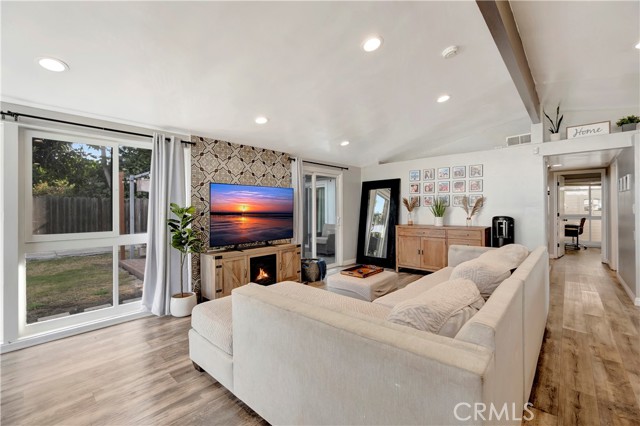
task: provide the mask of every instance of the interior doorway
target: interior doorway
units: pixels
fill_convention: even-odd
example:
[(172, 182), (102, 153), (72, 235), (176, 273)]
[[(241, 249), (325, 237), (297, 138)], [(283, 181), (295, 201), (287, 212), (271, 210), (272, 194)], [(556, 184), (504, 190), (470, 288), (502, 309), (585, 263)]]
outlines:
[(565, 254), (565, 250), (585, 250), (590, 247), (606, 248), (607, 228), (605, 222), (608, 203), (605, 169), (591, 169), (589, 170), (563, 171), (554, 173), (555, 189), (552, 199), (553, 205), (552, 211), (555, 218), (553, 235), (554, 237), (555, 257), (561, 257)]

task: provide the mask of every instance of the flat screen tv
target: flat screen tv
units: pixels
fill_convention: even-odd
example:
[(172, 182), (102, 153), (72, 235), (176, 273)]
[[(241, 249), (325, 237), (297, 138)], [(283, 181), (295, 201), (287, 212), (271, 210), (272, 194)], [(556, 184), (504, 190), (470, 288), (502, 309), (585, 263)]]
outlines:
[(232, 246), (241, 244), (261, 242), (293, 238), (293, 207), (294, 203), (293, 188), (288, 188), (210, 183), (210, 247)]

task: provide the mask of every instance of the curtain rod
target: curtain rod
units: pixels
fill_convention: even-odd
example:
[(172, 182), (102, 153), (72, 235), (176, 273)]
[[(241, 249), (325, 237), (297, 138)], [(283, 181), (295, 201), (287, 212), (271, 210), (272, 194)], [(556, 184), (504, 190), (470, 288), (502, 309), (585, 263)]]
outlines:
[[(141, 133), (127, 131), (91, 125), (69, 121), (62, 120), (49, 118), (45, 117), (37, 116), (27, 114), (8, 111), (0, 111), (3, 121), (6, 115), (13, 117), (16, 122), (19, 117), (23, 117), (47, 121), (71, 125), (82, 127), (95, 129), (129, 135), (152, 138), (154, 136)], [(190, 141), (180, 140), (181, 144), (196, 145), (196, 143)], [(169, 141), (169, 138), (165, 138), (165, 141)]]
[[(347, 167), (338, 166), (322, 163), (312, 161), (302, 160), (303, 162), (304, 163), (317, 165), (334, 168), (342, 170), (349, 170), (349, 168)], [(296, 161), (296, 159), (290, 157), (290, 161)]]

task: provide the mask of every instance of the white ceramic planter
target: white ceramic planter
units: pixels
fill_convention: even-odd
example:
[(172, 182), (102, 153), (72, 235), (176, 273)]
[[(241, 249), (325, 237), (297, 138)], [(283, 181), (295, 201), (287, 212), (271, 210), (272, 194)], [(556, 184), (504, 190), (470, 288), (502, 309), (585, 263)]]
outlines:
[(559, 141), (561, 137), (560, 133), (551, 133), (550, 136), (550, 141)]
[(180, 294), (176, 294), (171, 297), (170, 308), (171, 315), (175, 317), (183, 317), (191, 315), (192, 309), (196, 306), (197, 302), (196, 293), (184, 293), (185, 297), (180, 297), (179, 298)]
[(442, 217), (435, 217), (435, 221), (434, 225), (437, 226), (444, 226), (444, 218)]

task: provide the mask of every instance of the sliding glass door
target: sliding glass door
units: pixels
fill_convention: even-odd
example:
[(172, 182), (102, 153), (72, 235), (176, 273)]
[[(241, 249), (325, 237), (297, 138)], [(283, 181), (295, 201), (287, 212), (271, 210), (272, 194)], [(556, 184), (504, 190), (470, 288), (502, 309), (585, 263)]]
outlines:
[(304, 234), (303, 243), (304, 258), (315, 258), (319, 257), (324, 258), (328, 266), (333, 266), (339, 263), (339, 247), (340, 237), (339, 229), (340, 225), (339, 206), (341, 186), (340, 174), (326, 171), (305, 170), (305, 179), (303, 225)]
[(105, 318), (139, 311), (146, 254), (147, 229), (148, 188), (151, 154), (151, 145), (147, 143), (114, 140), (67, 134), (27, 130), (23, 132), (24, 195), (25, 219), (23, 223), (23, 239), (25, 270), (20, 299), (20, 334), (25, 336), (95, 321)]

